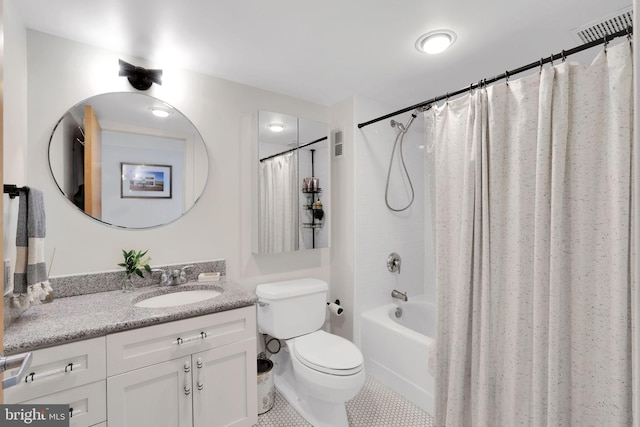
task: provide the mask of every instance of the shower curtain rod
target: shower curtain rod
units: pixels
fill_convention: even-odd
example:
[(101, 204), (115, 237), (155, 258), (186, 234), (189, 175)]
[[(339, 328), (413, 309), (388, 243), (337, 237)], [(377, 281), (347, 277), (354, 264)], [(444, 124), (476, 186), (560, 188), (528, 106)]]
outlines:
[(479, 87), (487, 85), (503, 79), (507, 79), (513, 75), (539, 67), (542, 68), (543, 65), (560, 59), (564, 60), (566, 57), (605, 43), (605, 48), (609, 41), (618, 37), (627, 36), (631, 42), (631, 35), (634, 27), (630, 26), (625, 29), (596, 40), (589, 42), (566, 51), (564, 50), (560, 53), (554, 54), (546, 58), (542, 58), (538, 61), (529, 64), (497, 75), (491, 78), (480, 80), (478, 83), (472, 84), (462, 89), (442, 95), (428, 100), (379, 117), (357, 125), (359, 129), (377, 122), (414, 110), (423, 108), (427, 110), (435, 103), (470, 91)]
[(327, 138), (326, 136), (310, 142), (295, 148), (290, 149), (279, 153), (268, 156), (259, 160), (260, 162), (285, 154), (304, 148), (311, 145), (328, 139)]

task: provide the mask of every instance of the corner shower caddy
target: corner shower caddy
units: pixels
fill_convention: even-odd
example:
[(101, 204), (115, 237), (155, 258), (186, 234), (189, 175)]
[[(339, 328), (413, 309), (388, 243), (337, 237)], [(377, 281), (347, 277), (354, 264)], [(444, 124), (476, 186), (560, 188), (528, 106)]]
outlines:
[(322, 219), (317, 219), (316, 211), (323, 211), (323, 207), (317, 208), (314, 207), (314, 203), (320, 200), (319, 194), (323, 191), (319, 188), (315, 190), (302, 190), (302, 193), (306, 195), (306, 200), (303, 206), (306, 209), (311, 212), (311, 222), (303, 222), (303, 228), (317, 228), (322, 226)]

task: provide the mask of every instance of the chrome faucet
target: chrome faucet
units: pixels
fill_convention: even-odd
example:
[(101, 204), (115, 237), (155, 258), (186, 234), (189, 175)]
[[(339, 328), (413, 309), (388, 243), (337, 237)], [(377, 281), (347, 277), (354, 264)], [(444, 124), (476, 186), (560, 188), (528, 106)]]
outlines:
[(407, 298), (406, 292), (404, 293), (397, 290), (393, 290), (391, 294), (392, 298), (396, 298), (406, 302), (408, 301), (408, 296)]
[[(179, 271), (178, 269), (170, 270), (168, 273), (167, 285), (172, 286), (183, 284), (187, 282), (186, 269), (193, 267), (193, 265), (189, 265), (182, 267)], [(164, 274), (163, 277), (167, 277)]]

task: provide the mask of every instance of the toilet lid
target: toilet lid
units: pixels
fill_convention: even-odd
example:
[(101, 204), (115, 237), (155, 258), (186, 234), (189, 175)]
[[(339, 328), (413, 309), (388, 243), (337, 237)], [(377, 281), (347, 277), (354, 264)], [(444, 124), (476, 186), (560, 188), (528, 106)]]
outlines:
[(318, 371), (335, 375), (350, 375), (358, 372), (362, 369), (363, 361), (363, 357), (360, 351), (353, 343), (346, 339), (321, 330), (310, 334), (305, 335), (295, 338), (294, 346), (294, 353), (299, 361), (310, 368)]

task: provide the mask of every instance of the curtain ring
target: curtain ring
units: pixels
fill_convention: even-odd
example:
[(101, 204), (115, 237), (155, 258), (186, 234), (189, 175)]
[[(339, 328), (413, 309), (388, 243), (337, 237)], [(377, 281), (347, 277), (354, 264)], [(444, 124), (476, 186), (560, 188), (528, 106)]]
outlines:
[(446, 97), (445, 102), (448, 103), (449, 101), (449, 92), (446, 92)]
[(553, 63), (554, 58), (553, 57), (553, 53), (550, 57), (550, 61), (552, 68), (554, 65), (554, 61)]
[(608, 34), (605, 34), (604, 37), (604, 51), (605, 55), (607, 53), (607, 49), (609, 42), (608, 38)]
[(505, 76), (506, 84), (508, 87), (509, 83), (509, 80), (510, 76), (509, 71), (505, 71)]
[(632, 41), (632, 37), (629, 27), (626, 27), (626, 30), (627, 38), (631, 44)]
[(561, 53), (562, 59), (563, 64), (566, 60), (566, 57), (565, 52), (563, 49)]
[(541, 73), (543, 69), (544, 59), (544, 58), (541, 58), (540, 61), (540, 71)]

